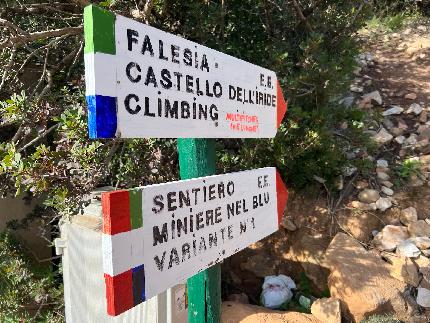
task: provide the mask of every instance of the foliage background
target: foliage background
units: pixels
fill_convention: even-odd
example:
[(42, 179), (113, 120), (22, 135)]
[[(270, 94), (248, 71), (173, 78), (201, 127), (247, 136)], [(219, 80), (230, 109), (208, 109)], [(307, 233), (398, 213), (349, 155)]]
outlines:
[[(348, 164), (344, 154), (367, 141), (358, 128), (364, 117), (360, 111), (339, 105), (338, 101), (346, 92), (355, 62), (357, 45), (354, 34), (375, 11), (382, 12), (388, 8), (400, 9), (416, 7), (416, 2), (380, 1), (294, 0), (157, 0), (137, 1), (93, 1), (98, 5), (229, 54), (276, 71), (289, 104), (289, 110), (276, 137), (269, 140), (217, 140), (218, 168), (219, 173), (266, 166), (277, 166), (292, 189), (309, 189), (316, 176), (325, 180), (328, 187), (332, 186)], [(24, 195), (44, 197), (45, 203), (24, 221), (11, 223), (14, 228), (26, 225), (33, 217), (42, 220), (42, 227), (55, 232), (58, 222), (77, 212), (84, 202), (82, 196), (98, 186), (131, 187), (169, 181), (178, 178), (178, 166), (175, 140), (142, 139), (134, 140), (104, 140), (90, 141), (87, 136), (83, 55), (82, 13), (86, 0), (49, 0), (45, 2), (24, 0), (3, 0), (0, 5), (0, 193), (4, 196)], [(24, 308), (0, 301), (0, 312), (14, 313), (15, 317), (27, 318), (29, 314)], [(339, 135), (339, 123), (347, 119), (350, 126)], [(26, 304), (27, 298), (16, 301)], [(41, 318), (45, 309), (36, 314)]]

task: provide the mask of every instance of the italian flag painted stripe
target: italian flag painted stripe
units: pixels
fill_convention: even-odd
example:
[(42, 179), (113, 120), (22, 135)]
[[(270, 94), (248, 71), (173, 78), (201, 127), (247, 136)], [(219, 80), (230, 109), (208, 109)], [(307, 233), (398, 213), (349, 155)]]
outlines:
[(102, 239), (103, 253), (103, 264), (106, 289), (107, 309), (109, 315), (115, 316), (130, 309), (146, 300), (145, 291), (145, 270), (143, 262), (143, 243), (141, 238), (143, 233), (142, 202), (142, 189), (132, 189), (130, 190), (121, 190), (102, 194), (103, 226), (103, 235)]
[(89, 138), (110, 138), (115, 137), (117, 126), (117, 104), (116, 91), (114, 87), (116, 83), (116, 70), (108, 67), (115, 66), (116, 53), (115, 34), (115, 14), (97, 7), (93, 5), (89, 5), (84, 10), (84, 24), (85, 46), (84, 51), (86, 86), (86, 97), (88, 108), (88, 116)]
[(114, 55), (116, 54), (115, 37), (115, 14), (93, 5), (90, 5), (84, 8), (84, 26), (85, 42), (84, 53), (94, 53), (96, 52)]

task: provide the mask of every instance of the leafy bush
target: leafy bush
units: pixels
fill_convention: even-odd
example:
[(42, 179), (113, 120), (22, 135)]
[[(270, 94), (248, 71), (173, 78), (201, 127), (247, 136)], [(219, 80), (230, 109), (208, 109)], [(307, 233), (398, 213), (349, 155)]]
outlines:
[(56, 284), (48, 267), (42, 267), (32, 263), (21, 246), (16, 241), (10, 233), (7, 232), (0, 235), (0, 322), (27, 322), (32, 321), (55, 322), (59, 322), (63, 321), (62, 304), (62, 288)]

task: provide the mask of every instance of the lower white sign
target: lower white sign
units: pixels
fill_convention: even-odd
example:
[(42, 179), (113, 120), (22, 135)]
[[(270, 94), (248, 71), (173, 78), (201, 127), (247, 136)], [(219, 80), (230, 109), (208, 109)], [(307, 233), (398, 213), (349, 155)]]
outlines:
[[(288, 192), (275, 168), (270, 167), (228, 174), (211, 176), (144, 187), (128, 191), (114, 191), (103, 196), (104, 231), (103, 245), (105, 278), (108, 292), (107, 297), (113, 299), (117, 298), (117, 305), (125, 311), (129, 305), (134, 305), (158, 294), (217, 263), (278, 230), (280, 216), (284, 210)], [(117, 296), (127, 289), (132, 291), (128, 306), (123, 305)], [(129, 276), (127, 283), (125, 276)]]

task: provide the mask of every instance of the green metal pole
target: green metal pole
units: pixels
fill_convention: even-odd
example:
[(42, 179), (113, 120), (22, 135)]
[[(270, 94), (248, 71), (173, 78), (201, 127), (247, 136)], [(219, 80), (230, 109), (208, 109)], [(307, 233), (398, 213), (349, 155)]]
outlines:
[[(219, 263), (208, 269), (197, 274), (187, 280), (188, 302), (188, 315), (189, 323), (220, 323), (221, 293), (221, 269)], [(180, 173), (181, 179), (188, 179), (216, 174), (215, 173), (215, 141), (212, 139), (178, 139), (178, 146)]]

